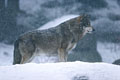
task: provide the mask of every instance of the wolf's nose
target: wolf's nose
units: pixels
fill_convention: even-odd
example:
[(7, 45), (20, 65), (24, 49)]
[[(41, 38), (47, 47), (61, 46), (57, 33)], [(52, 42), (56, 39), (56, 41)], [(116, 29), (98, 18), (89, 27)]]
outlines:
[(94, 27), (93, 30), (94, 31), (95, 31)]

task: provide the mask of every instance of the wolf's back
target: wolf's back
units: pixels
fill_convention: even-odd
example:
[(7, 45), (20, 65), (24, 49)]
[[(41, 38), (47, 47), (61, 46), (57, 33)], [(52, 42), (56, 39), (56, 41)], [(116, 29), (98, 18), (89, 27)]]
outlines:
[(13, 61), (13, 65), (18, 64), (20, 64), (21, 60), (21, 56), (19, 48), (19, 45), (20, 39), (19, 39), (15, 41), (14, 46), (14, 52), (13, 59), (14, 57)]

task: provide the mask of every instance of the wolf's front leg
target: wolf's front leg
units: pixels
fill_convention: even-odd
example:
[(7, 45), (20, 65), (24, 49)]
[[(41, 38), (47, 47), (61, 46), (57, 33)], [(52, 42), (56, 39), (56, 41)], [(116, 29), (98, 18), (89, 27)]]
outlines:
[(60, 48), (59, 50), (58, 48), (58, 54), (59, 62), (66, 62), (67, 60), (67, 51), (64, 49)]

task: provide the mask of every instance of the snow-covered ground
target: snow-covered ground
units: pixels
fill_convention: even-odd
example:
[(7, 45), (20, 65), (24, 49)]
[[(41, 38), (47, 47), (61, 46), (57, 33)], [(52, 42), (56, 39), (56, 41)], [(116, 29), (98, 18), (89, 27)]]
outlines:
[(0, 66), (0, 80), (120, 80), (120, 66), (104, 63), (89, 63), (81, 62), (77, 61), (77, 62), (56, 63), (45, 63), (40, 64), (30, 63), (21, 65), (7, 66)]

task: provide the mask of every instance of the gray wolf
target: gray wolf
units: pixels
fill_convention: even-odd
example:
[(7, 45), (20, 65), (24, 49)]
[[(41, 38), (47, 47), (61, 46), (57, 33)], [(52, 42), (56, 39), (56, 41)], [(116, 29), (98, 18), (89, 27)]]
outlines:
[(69, 51), (73, 49), (80, 39), (84, 37), (87, 33), (92, 33), (90, 32), (94, 31), (93, 27), (91, 26), (90, 21), (87, 15), (83, 14), (84, 15), (79, 16), (62, 23), (55, 27), (44, 30), (37, 30), (25, 33), (20, 36), (16, 41), (14, 45), (14, 57), (13, 64), (22, 64), (26, 63), (31, 62), (34, 57), (39, 55), (44, 54), (49, 55), (47, 56), (57, 55), (58, 57), (59, 62), (63, 62), (67, 61), (67, 56)]

